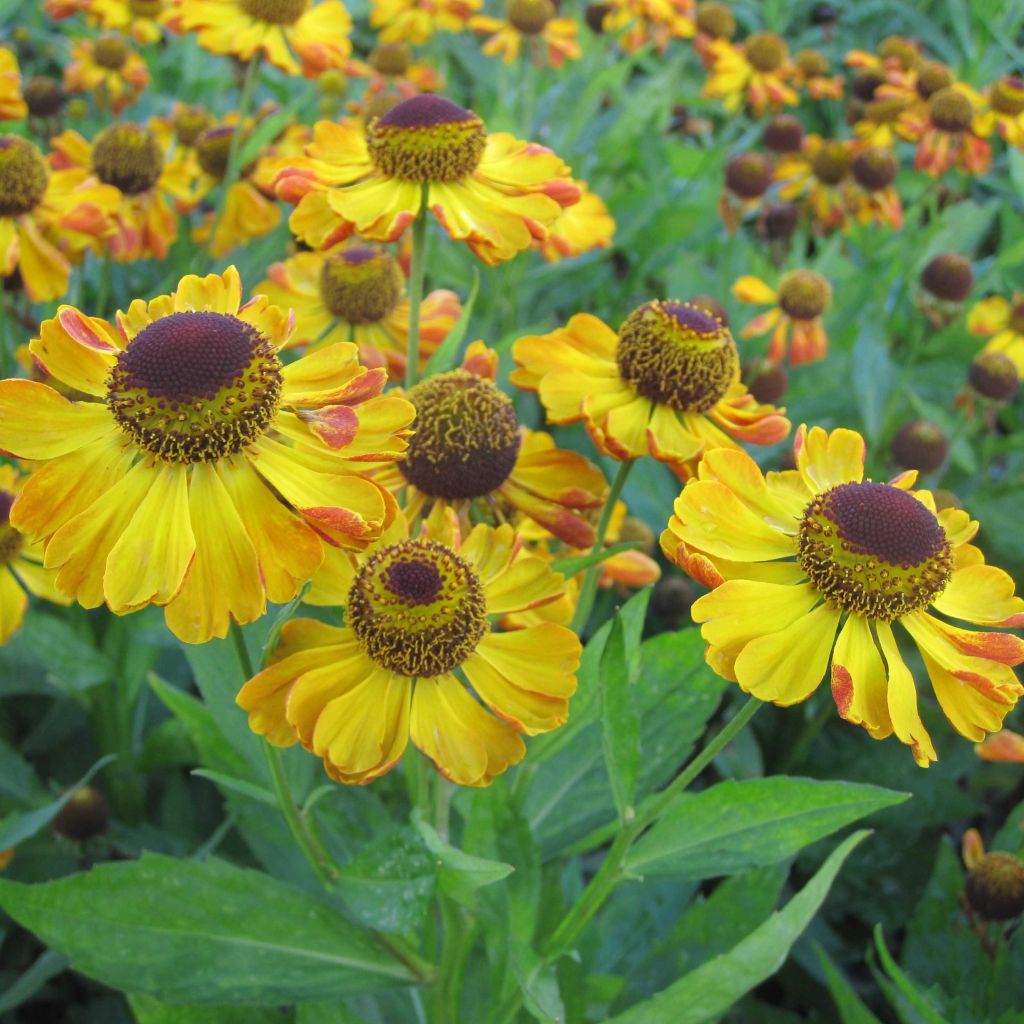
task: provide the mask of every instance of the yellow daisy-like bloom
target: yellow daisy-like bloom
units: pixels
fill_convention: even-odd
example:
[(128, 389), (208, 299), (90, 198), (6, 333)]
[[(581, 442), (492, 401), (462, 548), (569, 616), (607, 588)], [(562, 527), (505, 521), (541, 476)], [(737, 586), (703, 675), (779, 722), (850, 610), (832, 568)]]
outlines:
[(452, 507), (466, 526), (488, 513), (504, 522), (523, 515), (572, 547), (589, 548), (595, 540), (594, 520), (607, 495), (607, 484), (601, 472), (580, 454), (557, 448), (549, 435), (521, 428), (511, 399), (496, 386), (498, 355), (478, 340), (470, 345), (460, 368), (420, 381), (406, 396), (417, 410), (416, 430), (404, 460), (389, 466), (375, 478), (404, 496), (403, 509), (412, 520), (428, 507)]
[(364, 107), (382, 96), (394, 93), (400, 100), (409, 98), (421, 92), (438, 92), (444, 90), (445, 78), (431, 65), (414, 61), (408, 47), (401, 43), (387, 43), (381, 42), (369, 54), (366, 61), (353, 59), (348, 62), (344, 73), (349, 77), (364, 77), (369, 79), (362, 101)]
[(720, 446), (737, 447), (740, 441), (756, 444), (774, 444), (788, 435), (790, 424), (779, 408), (758, 404), (741, 381), (738, 352), (729, 330), (713, 315), (688, 303), (654, 300), (639, 307), (626, 319), (617, 333), (591, 314), (577, 314), (566, 326), (547, 335), (519, 338), (512, 350), (519, 367), (510, 379), (521, 388), (538, 392), (551, 423), (582, 421), (599, 451), (621, 461), (649, 455), (668, 464), (682, 478), (689, 476), (704, 449)]
[(172, 17), (174, 0), (88, 0), (85, 10), (89, 21), (97, 23), (107, 30), (115, 30), (130, 36), (137, 44), (144, 45), (154, 43), (161, 39)]
[(589, 190), (585, 182), (579, 182), (581, 193), (579, 201), (565, 208), (548, 230), (548, 237), (540, 246), (543, 257), (549, 262), (556, 262), (598, 249), (609, 247), (616, 228), (616, 223), (602, 198)]
[(581, 650), (579, 639), (563, 625), (547, 623), (506, 633), (495, 632), (491, 618), (558, 599), (565, 586), (542, 559), (527, 554), (511, 526), (476, 526), (464, 539), (453, 516), (434, 515), (420, 536), (410, 536), (401, 516), (379, 542), (339, 570), (338, 584), (345, 592), (345, 628), (302, 618), (287, 623), (270, 666), (243, 686), (236, 700), (249, 714), (249, 727), (280, 747), (299, 742), (323, 761), (327, 773), (338, 782), (365, 784), (389, 771), (401, 758), (410, 739), (449, 780), (464, 786), (484, 786), (525, 755), (523, 737), (553, 730), (566, 721)]
[(150, 82), (148, 68), (142, 59), (119, 34), (111, 33), (94, 40), (82, 39), (73, 43), (70, 63), (64, 68), (63, 85), (68, 93), (92, 92), (95, 101), (100, 108), (108, 105), (113, 114), (118, 114), (135, 101)]
[(0, 135), (0, 275), (5, 277), (19, 270), (28, 297), (34, 301), (57, 299), (66, 294), (71, 268), (70, 260), (115, 230), (111, 217), (119, 201), (118, 191), (77, 170), (51, 170), (44, 156), (33, 144), (18, 136)]
[(910, 101), (905, 96), (897, 95), (872, 99), (864, 105), (863, 110), (853, 127), (855, 134), (865, 145), (873, 147), (894, 147), (899, 137), (897, 127), (901, 118), (910, 105)]
[(991, 296), (972, 306), (967, 318), (967, 326), (970, 332), (978, 336), (991, 336), (983, 351), (1002, 352), (1013, 362), (1019, 375), (1024, 376), (1024, 293), (1015, 293), (1010, 301), (1002, 296)]
[(402, 43), (414, 45), (428, 42), (436, 31), (459, 32), (466, 28), (470, 17), (483, 6), (483, 0), (372, 0), (370, 23), (372, 28), (379, 30), (379, 38), (381, 43)]
[(70, 598), (57, 591), (54, 582), (55, 572), (42, 568), (42, 545), (30, 543), (28, 538), (10, 524), (10, 510), (22, 487), (22, 479), (13, 467), (4, 465), (0, 467), (0, 644), (5, 644), (21, 626), (28, 604), (28, 593), (62, 604), (70, 604)]
[(966, 174), (984, 174), (991, 162), (991, 147), (986, 138), (992, 131), (992, 117), (985, 112), (983, 98), (962, 82), (934, 92), (925, 103), (904, 110), (895, 129), (904, 138), (917, 144), (914, 167), (934, 177), (940, 176), (954, 166)]
[(820, 317), (831, 305), (832, 291), (830, 285), (822, 276), (813, 271), (802, 269), (783, 275), (777, 290), (753, 275), (744, 275), (733, 284), (732, 294), (741, 301), (754, 304), (769, 304), (774, 307), (751, 320), (741, 331), (741, 337), (752, 337), (773, 331), (766, 358), (780, 363), (789, 353), (789, 361), (793, 366), (824, 359), (828, 350), (828, 337)]
[(807, 49), (797, 53), (794, 59), (794, 82), (800, 87), (806, 89), (810, 97), (817, 100), (826, 99), (842, 100), (844, 91), (844, 78), (840, 75), (830, 75), (830, 65), (828, 60), (819, 50)]
[(1007, 75), (991, 85), (987, 92), (987, 102), (990, 109), (990, 115), (999, 133), (1005, 140), (1007, 144), (1018, 149), (1024, 149), (1024, 78), (1017, 75)]
[(610, 0), (601, 26), (605, 32), (620, 32), (619, 44), (626, 52), (634, 52), (651, 41), (658, 53), (664, 53), (672, 39), (690, 39), (696, 34), (695, 12), (693, 0)]
[(263, 615), (267, 601), (289, 601), (323, 560), (323, 542), (359, 548), (378, 536), (396, 510), (388, 494), (358, 473), (362, 459), (384, 460), (402, 455), (413, 408), (403, 399), (380, 396), (386, 373), (359, 366), (355, 346), (338, 345), (284, 366), (276, 353), (289, 340), (290, 316), (259, 295), (243, 304), (238, 273), (231, 267), (222, 275), (184, 277), (173, 294), (135, 302), (111, 324), (63, 305), (30, 348), (49, 373), (88, 398), (71, 402), (46, 385), (27, 380), (0, 381), (0, 448), (39, 465), (11, 510), (12, 525), (45, 544), (45, 566), (58, 569), (57, 586), (88, 608), (104, 603), (120, 615), (151, 603), (164, 606), (168, 626), (182, 641), (198, 643), (226, 634), (231, 620), (249, 622)]
[[(294, 309), (296, 324), (291, 346), (308, 346), (309, 353), (339, 341), (351, 341), (359, 347), (361, 360), (366, 366), (384, 366), (393, 380), (404, 378), (410, 303), (405, 291), (405, 276), (397, 259), (379, 248), (357, 243), (328, 253), (302, 252), (268, 268), (268, 279), (255, 286), (255, 292), (267, 295), (272, 303)], [(420, 369), (447, 336), (462, 312), (458, 296), (450, 290), (437, 290), (424, 297), (420, 310)]]
[(327, 69), (343, 69), (351, 51), (349, 36), (353, 23), (341, 0), (327, 0), (317, 3), (306, 0), (178, 0), (174, 24), (182, 30), (198, 30), (197, 41), (205, 49), (218, 54), (229, 54), (247, 61), (260, 52), (275, 66), (289, 74), (315, 78)]
[(178, 220), (166, 197), (183, 187), (180, 165), (169, 163), (155, 133), (144, 126), (128, 123), (113, 124), (101, 131), (92, 143), (70, 129), (50, 141), (54, 151), (51, 161), (56, 167), (83, 169), (107, 185), (117, 189), (121, 198), (115, 215), (116, 231), (106, 242), (111, 258), (117, 262), (132, 262), (145, 258), (165, 259), (178, 234)]
[(806, 195), (808, 204), (820, 229), (827, 231), (841, 227), (846, 220), (846, 195), (854, 154), (853, 145), (847, 140), (828, 140), (816, 135), (809, 135), (802, 151), (782, 156), (773, 175), (781, 184), (779, 194), (781, 198), (791, 200)]
[(727, 112), (736, 112), (746, 102), (754, 116), (760, 116), (768, 109), (775, 111), (785, 105), (796, 106), (800, 97), (786, 82), (795, 75), (795, 68), (790, 60), (785, 42), (776, 33), (762, 32), (751, 36), (740, 45), (734, 45), (726, 39), (716, 39), (708, 43), (706, 53), (710, 71), (702, 92), (705, 97), (721, 99)]
[(795, 441), (796, 470), (764, 475), (746, 453), (721, 449), (706, 454), (697, 477), (682, 490), (661, 541), (665, 556), (714, 590), (693, 604), (692, 614), (707, 642), (707, 661), (716, 672), (760, 699), (785, 706), (805, 700), (819, 685), (831, 661), (831, 690), (840, 715), (880, 739), (895, 733), (922, 767), (937, 759), (933, 743), (919, 716), (914, 679), (899, 650), (892, 624), (898, 622), (915, 642), (944, 713), (958, 732), (974, 742), (997, 730), (1024, 690), (1010, 667), (1024, 661), (1024, 641), (1009, 633), (967, 630), (946, 621), (946, 617), (985, 626), (1024, 626), (1024, 600), (1014, 595), (1013, 579), (1002, 570), (986, 564), (980, 551), (969, 543), (979, 527), (961, 508), (937, 511), (930, 492), (909, 490), (917, 476), (912, 471), (887, 484), (864, 479), (865, 442), (855, 431), (799, 428)]
[(354, 123), (317, 122), (306, 160), (298, 159), (278, 174), (277, 194), (286, 201), (299, 202), (289, 221), (294, 234), (315, 248), (329, 248), (354, 233), (378, 241), (396, 241), (412, 223), (425, 203), (451, 237), (466, 242), (477, 257), (491, 266), (511, 258), (535, 241), (542, 241), (563, 208), (579, 200), (580, 191), (563, 160), (543, 146), (518, 140), (506, 133), (488, 134), (480, 117), (442, 97), (427, 93), (403, 101), (363, 129)]
[(24, 119), (29, 113), (22, 94), (22, 82), (20, 69), (15, 54), (5, 47), (0, 47), (0, 121)]
[(578, 60), (582, 52), (576, 37), (577, 31), (576, 23), (570, 18), (557, 18), (553, 0), (509, 0), (505, 20), (481, 14), (469, 20), (469, 28), (474, 31), (491, 34), (483, 46), (483, 52), (490, 56), (500, 56), (507, 65), (515, 62), (524, 46), (530, 46), (538, 58), (542, 52), (548, 65), (556, 68), (562, 66), (566, 60)]

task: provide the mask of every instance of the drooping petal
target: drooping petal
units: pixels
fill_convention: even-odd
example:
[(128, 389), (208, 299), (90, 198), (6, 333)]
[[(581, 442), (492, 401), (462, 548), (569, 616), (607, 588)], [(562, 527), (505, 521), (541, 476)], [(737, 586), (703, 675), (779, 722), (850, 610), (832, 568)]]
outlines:
[(887, 670), (887, 696), (889, 713), (894, 732), (901, 742), (909, 746), (915, 761), (919, 766), (925, 767), (938, 759), (931, 739), (920, 718), (918, 708), (916, 688), (912, 674), (902, 658), (890, 625), (880, 621), (875, 623), (875, 630)]
[(887, 682), (885, 666), (873, 639), (868, 619), (851, 613), (839, 634), (833, 656), (831, 680), (832, 692), (840, 716), (846, 720), (862, 726), (877, 740), (892, 734), (893, 729), (888, 708)]

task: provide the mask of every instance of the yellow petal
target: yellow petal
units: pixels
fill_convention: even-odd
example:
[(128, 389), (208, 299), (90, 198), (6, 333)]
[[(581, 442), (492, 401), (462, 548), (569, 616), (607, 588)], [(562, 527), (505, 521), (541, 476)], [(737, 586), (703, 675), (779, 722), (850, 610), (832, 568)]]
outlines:
[(828, 432), (819, 427), (812, 427), (809, 431), (802, 425), (797, 432), (794, 446), (798, 468), (812, 494), (820, 493), (842, 483), (862, 481), (864, 472), (865, 446), (863, 438), (855, 431), (841, 428)]
[(872, 636), (868, 620), (858, 614), (851, 614), (839, 634), (833, 656), (831, 680), (832, 693), (841, 718), (862, 726), (877, 740), (892, 734), (893, 729), (889, 715), (885, 666)]
[(0, 384), (0, 449), (18, 458), (31, 459), (52, 459), (77, 450), (118, 429), (105, 404), (97, 402), (72, 403), (47, 385), (29, 380), (2, 380)]
[(908, 745), (917, 764), (923, 768), (938, 759), (931, 739), (920, 718), (918, 708), (916, 688), (912, 674), (902, 658), (890, 625), (884, 622), (875, 622), (875, 631), (887, 669), (887, 697), (889, 713), (894, 732), (901, 742)]
[(774, 304), (778, 298), (778, 293), (763, 281), (752, 275), (743, 275), (733, 285), (731, 290), (733, 295), (741, 301), (753, 304), (766, 305)]

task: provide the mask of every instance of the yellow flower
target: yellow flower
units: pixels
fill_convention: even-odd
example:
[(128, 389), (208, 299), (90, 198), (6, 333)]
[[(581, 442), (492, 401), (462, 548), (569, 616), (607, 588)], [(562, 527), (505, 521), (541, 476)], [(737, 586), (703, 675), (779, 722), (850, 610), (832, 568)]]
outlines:
[(581, 192), (579, 201), (565, 208), (550, 227), (547, 238), (540, 246), (544, 259), (550, 262), (556, 262), (598, 249), (608, 248), (617, 226), (602, 198), (589, 190), (585, 182), (578, 182)]
[(85, 10), (89, 21), (99, 23), (105, 30), (115, 30), (130, 36), (136, 43), (143, 45), (156, 42), (163, 37), (165, 28), (171, 20), (174, 4), (173, 0), (87, 0)]
[(505, 19), (482, 15), (472, 17), (469, 22), (470, 29), (477, 32), (492, 33), (483, 45), (483, 52), (491, 56), (500, 55), (505, 63), (513, 63), (519, 56), (524, 45), (530, 46), (532, 41), (537, 42), (533, 53), (539, 58), (542, 51), (549, 66), (558, 68), (567, 60), (579, 59), (582, 52), (576, 37), (576, 23), (570, 18), (555, 18), (556, 8), (551, 0), (509, 0)]
[(64, 88), (68, 93), (92, 92), (96, 103), (101, 109), (107, 105), (114, 114), (118, 114), (135, 101), (148, 85), (150, 78), (146, 64), (119, 33), (110, 33), (93, 40), (81, 39), (72, 44), (71, 62), (64, 69)]
[(827, 140), (815, 135), (809, 135), (801, 152), (787, 154), (781, 158), (775, 170), (774, 177), (783, 184), (779, 191), (780, 198), (790, 200), (805, 195), (818, 225), (824, 230), (831, 230), (842, 226), (846, 217), (846, 199), (854, 153), (851, 143), (845, 140)]
[(442, 97), (426, 93), (403, 101), (363, 129), (354, 123), (317, 122), (307, 160), (298, 159), (278, 174), (277, 193), (285, 201), (299, 202), (289, 221), (294, 234), (315, 248), (329, 248), (354, 233), (379, 241), (396, 241), (418, 216), (424, 202), (452, 238), (466, 242), (477, 257), (492, 266), (547, 238), (547, 230), (564, 208), (578, 200), (580, 192), (563, 161), (548, 149), (501, 132), (488, 134), (480, 118)]
[[(267, 269), (269, 279), (257, 285), (254, 292), (267, 295), (271, 302), (294, 310), (296, 322), (291, 346), (308, 346), (309, 353), (340, 340), (356, 343), (364, 366), (384, 366), (393, 380), (404, 378), (410, 303), (405, 293), (405, 276), (397, 259), (379, 248), (357, 243), (329, 252), (302, 252)], [(425, 296), (420, 309), (420, 344), (421, 368), (445, 338), (461, 315), (461, 302), (451, 290), (437, 290)]]
[(694, 603), (692, 614), (709, 646), (705, 657), (714, 670), (758, 698), (785, 706), (805, 700), (821, 682), (831, 659), (831, 689), (840, 715), (880, 739), (895, 733), (922, 767), (937, 759), (933, 744), (919, 716), (914, 679), (899, 650), (892, 626), (897, 621), (915, 642), (943, 711), (958, 732), (974, 742), (997, 730), (1024, 690), (1010, 667), (1024, 660), (1024, 641), (1008, 633), (966, 630), (927, 612), (930, 605), (942, 616), (987, 626), (1024, 626), (1024, 601), (1015, 596), (1011, 576), (985, 563), (982, 553), (969, 543), (979, 527), (961, 508), (938, 511), (929, 491), (909, 491), (917, 476), (912, 470), (888, 484), (864, 480), (864, 440), (854, 431), (799, 428), (795, 442), (796, 470), (764, 475), (746, 453), (721, 449), (707, 453), (696, 477), (682, 490), (661, 541), (665, 556), (714, 590)]
[(736, 447), (739, 440), (767, 445), (784, 439), (790, 424), (774, 406), (758, 404), (740, 381), (739, 358), (730, 332), (716, 317), (688, 303), (655, 300), (638, 307), (616, 332), (592, 315), (578, 314), (566, 326), (547, 335), (519, 338), (512, 350), (519, 367), (510, 378), (520, 387), (538, 392), (550, 422), (562, 424), (582, 420), (600, 452), (622, 461), (651, 454), (685, 479), (704, 450), (721, 445)]
[(909, 107), (900, 116), (895, 129), (902, 137), (917, 144), (914, 167), (936, 178), (955, 166), (966, 174), (981, 174), (987, 170), (991, 161), (991, 147), (985, 138), (992, 131), (992, 117), (984, 112), (985, 100), (973, 90), (961, 82), (932, 93), (926, 103)]
[(19, 270), (28, 297), (34, 301), (57, 299), (66, 293), (72, 260), (115, 229), (111, 217), (119, 202), (118, 190), (98, 183), (94, 177), (79, 170), (51, 170), (44, 156), (33, 144), (18, 136), (0, 134), (0, 275), (5, 277)]
[(135, 302), (111, 324), (63, 305), (30, 348), (49, 373), (88, 398), (71, 402), (46, 385), (26, 380), (0, 381), (0, 448), (39, 465), (11, 510), (12, 525), (45, 544), (45, 566), (58, 569), (57, 586), (88, 608), (104, 603), (120, 615), (151, 603), (164, 606), (168, 627), (182, 640), (199, 643), (226, 634), (231, 618), (244, 623), (262, 616), (267, 601), (289, 601), (323, 560), (323, 542), (361, 548), (380, 533), (395, 512), (389, 495), (357, 472), (361, 459), (384, 460), (402, 455), (413, 408), (401, 398), (380, 397), (386, 373), (360, 367), (355, 347), (341, 344), (284, 366), (276, 353), (288, 341), (290, 316), (259, 295), (243, 304), (238, 273), (231, 267), (222, 275), (184, 277), (173, 294)]
[(26, 118), (28, 111), (22, 93), (21, 73), (15, 54), (5, 47), (0, 47), (0, 120), (20, 120)]
[(288, 622), (270, 666), (243, 686), (236, 700), (249, 714), (249, 727), (280, 747), (299, 742), (323, 761), (328, 775), (340, 782), (364, 784), (389, 771), (402, 756), (410, 739), (447, 778), (460, 785), (483, 786), (521, 759), (526, 749), (522, 737), (554, 730), (566, 721), (581, 649), (577, 636), (560, 624), (546, 623), (506, 633), (495, 632), (491, 618), (558, 599), (564, 580), (541, 559), (525, 553), (512, 527), (477, 525), (464, 539), (453, 515), (434, 514), (420, 536), (410, 535), (402, 517), (367, 551), (339, 568), (338, 585), (344, 591), (345, 627), (339, 628), (304, 618)]
[(832, 293), (830, 285), (822, 276), (813, 271), (802, 269), (783, 275), (777, 291), (754, 275), (744, 275), (733, 284), (732, 292), (740, 301), (756, 304), (772, 304), (773, 308), (757, 316), (742, 329), (741, 336), (746, 338), (763, 334), (774, 328), (767, 354), (768, 359), (778, 363), (785, 358), (792, 334), (792, 346), (789, 352), (789, 361), (793, 366), (825, 359), (829, 341), (820, 317), (831, 304)]
[(705, 97), (722, 99), (726, 111), (735, 112), (746, 102), (754, 116), (761, 116), (767, 109), (778, 110), (784, 105), (795, 106), (799, 100), (798, 95), (786, 82), (795, 75), (795, 68), (790, 60), (785, 42), (776, 33), (760, 32), (751, 36), (740, 45), (734, 45), (726, 39), (715, 39), (706, 44), (705, 59), (710, 70), (702, 93)]
[(0, 644), (5, 644), (22, 625), (28, 602), (26, 591), (37, 596), (62, 604), (69, 604), (71, 599), (57, 591), (54, 583), (55, 571), (42, 568), (43, 553), (41, 545), (31, 543), (27, 537), (9, 523), (11, 507), (21, 489), (23, 481), (11, 466), (1, 465), (0, 470)]
[(1008, 145), (1024, 150), (1024, 79), (1016, 75), (1006, 75), (991, 85), (987, 92), (987, 100), (995, 126)]
[(349, 36), (353, 22), (341, 0), (327, 0), (317, 3), (306, 0), (177, 0), (175, 23), (183, 30), (198, 30), (199, 45), (213, 53), (232, 55), (247, 61), (260, 52), (275, 66), (289, 74), (313, 78), (332, 68), (343, 68), (351, 51)]
[(971, 333), (980, 336), (991, 336), (982, 351), (1002, 352), (1013, 362), (1019, 376), (1024, 376), (1024, 294), (1015, 292), (1011, 301), (1002, 296), (992, 296), (979, 302), (972, 307), (967, 318), (967, 327)]
[(345, 75), (349, 77), (365, 77), (369, 79), (362, 101), (363, 106), (391, 93), (397, 94), (399, 100), (410, 98), (421, 92), (441, 92), (445, 87), (445, 78), (430, 64), (414, 62), (407, 46), (396, 42), (389, 43), (381, 42), (370, 53), (365, 61), (351, 59), (346, 66)]
[(370, 27), (379, 30), (380, 43), (392, 43), (421, 44), (430, 40), (435, 31), (460, 32), (465, 28), (471, 15), (483, 6), (483, 0), (372, 0)]
[(609, 0), (602, 25), (603, 30), (609, 32), (620, 32), (619, 45), (628, 52), (634, 52), (650, 41), (658, 53), (664, 53), (672, 39), (690, 39), (696, 32), (693, 0)]

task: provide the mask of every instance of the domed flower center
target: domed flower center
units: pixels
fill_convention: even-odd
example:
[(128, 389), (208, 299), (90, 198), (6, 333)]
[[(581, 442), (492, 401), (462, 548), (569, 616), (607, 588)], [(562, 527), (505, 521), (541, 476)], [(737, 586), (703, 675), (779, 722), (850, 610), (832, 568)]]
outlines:
[(203, 130), (196, 139), (195, 145), (198, 162), (205, 172), (218, 180), (222, 180), (226, 172), (234, 129), (231, 125), (220, 125)]
[(52, 77), (41, 75), (30, 78), (24, 86), (23, 95), (30, 115), (37, 117), (52, 117), (60, 111), (64, 101), (64, 96), (60, 84)]
[(843, 609), (887, 622), (925, 607), (947, 586), (953, 567), (950, 543), (935, 515), (910, 494), (892, 485), (870, 482), (840, 484), (815, 497), (805, 508), (797, 537), (797, 560), (815, 588), (828, 600)]
[(684, 412), (707, 412), (722, 398), (739, 373), (739, 359), (736, 347), (729, 330), (714, 316), (688, 303), (655, 300), (638, 307), (620, 327), (616, 357), (620, 374), (641, 396)]
[(308, 5), (308, 0), (240, 0), (240, 6), (249, 16), (258, 21), (278, 25), (290, 25), (295, 23), (305, 11)]
[(156, 18), (163, 10), (163, 0), (129, 0), (129, 5), (132, 13), (137, 16), (143, 18)]
[(394, 310), (401, 298), (404, 288), (404, 277), (394, 257), (384, 251), (359, 245), (334, 253), (326, 258), (320, 274), (320, 293), (325, 306), (334, 317), (351, 324), (375, 323), (381, 320)]
[(458, 181), (472, 173), (479, 164), (486, 143), (486, 132), (482, 120), (473, 113), (440, 96), (429, 94), (421, 94), (400, 102), (370, 124), (367, 131), (367, 145), (371, 159), (384, 174), (407, 181), (442, 183)]
[(776, 34), (771, 32), (760, 32), (748, 37), (745, 46), (745, 53), (748, 61), (755, 69), (763, 73), (770, 73), (778, 70), (786, 60), (788, 52), (784, 40)]
[(806, 270), (797, 270), (785, 275), (780, 282), (779, 295), (779, 305), (785, 313), (797, 320), (812, 320), (822, 314), (831, 303), (831, 287), (823, 277), (814, 271)]
[(933, 258), (925, 267), (921, 275), (922, 285), (927, 291), (940, 300), (957, 303), (965, 300), (973, 285), (973, 271), (971, 263), (967, 258), (957, 253), (941, 253)]
[(102, 35), (95, 41), (93, 55), (95, 62), (102, 67), (112, 71), (120, 70), (125, 65), (130, 52), (126, 42), (119, 36), (115, 34)]
[(108, 381), (107, 402), (118, 424), (140, 448), (167, 462), (192, 463), (215, 460), (239, 452), (264, 433), (277, 412), (282, 384), (281, 364), (272, 346), (255, 328), (234, 316), (211, 312), (179, 312), (152, 322), (120, 353)]
[(842, 181), (849, 172), (852, 161), (852, 155), (850, 149), (840, 140), (831, 140), (823, 143), (815, 153), (811, 161), (813, 173), (820, 182), (827, 185), (835, 185)]
[(509, 23), (525, 35), (534, 36), (541, 34), (547, 24), (555, 14), (555, 8), (551, 0), (510, 0), (507, 10)]
[(736, 26), (735, 18), (730, 8), (726, 4), (710, 1), (699, 4), (697, 8), (696, 21), (697, 27), (700, 32), (713, 38), (730, 39), (735, 32)]
[(1009, 325), (1012, 331), (1019, 334), (1024, 334), (1024, 300), (1017, 299), (1011, 306), (1009, 317)]
[(49, 178), (49, 174), (45, 160), (37, 148), (31, 143), (14, 135), (1, 135), (0, 140), (0, 217), (12, 217), (27, 213), (36, 207), (46, 193)]
[(762, 154), (755, 152), (739, 153), (729, 161), (726, 167), (725, 180), (727, 189), (742, 199), (755, 199), (764, 194), (771, 182), (772, 168), (767, 158)]
[(488, 495), (505, 482), (514, 467), (520, 446), (519, 424), (511, 400), (489, 380), (464, 370), (456, 370), (429, 378), (412, 388), (407, 396), (416, 409), (415, 432), (410, 442), (406, 458), (397, 464), (407, 480), (428, 495), (450, 500), (471, 499)]
[(792, 115), (782, 114), (773, 118), (766, 127), (762, 136), (762, 141), (765, 147), (777, 153), (790, 153), (799, 152), (803, 146), (804, 132), (800, 121)]
[(917, 47), (910, 41), (900, 36), (889, 36), (879, 46), (878, 54), (884, 61), (893, 63), (905, 70), (910, 70), (917, 66), (920, 60), (920, 53)]
[(934, 125), (941, 130), (953, 133), (965, 131), (970, 127), (973, 119), (973, 108), (967, 96), (953, 88), (947, 86), (932, 95), (928, 102), (931, 119)]
[(173, 128), (176, 139), (182, 146), (193, 147), (201, 133), (212, 126), (213, 116), (201, 106), (189, 106), (180, 110), (173, 119)]
[(896, 97), (872, 101), (868, 103), (864, 113), (865, 119), (876, 125), (894, 124), (906, 108), (908, 104), (904, 98)]
[(992, 87), (989, 98), (992, 109), (999, 113), (1014, 116), (1024, 112), (1024, 79), (1011, 75), (998, 80)]
[(868, 191), (879, 191), (891, 185), (897, 173), (899, 166), (898, 160), (892, 150), (884, 147), (872, 147), (864, 150), (857, 154), (852, 163), (852, 174), (858, 184)]
[(431, 678), (446, 673), (463, 663), (474, 651), (489, 627), (482, 583), (476, 570), (450, 548), (430, 540), (408, 540), (377, 550), (363, 565), (351, 586), (346, 607), (346, 618), (366, 654), (380, 666), (407, 677)]
[(402, 77), (408, 69), (410, 62), (409, 52), (404, 45), (396, 43), (381, 43), (371, 53), (368, 59), (369, 64), (378, 74), (388, 77)]
[(917, 91), (922, 98), (927, 99), (936, 92), (952, 85), (954, 78), (950, 68), (940, 61), (930, 60), (922, 63), (918, 70)]
[(827, 59), (819, 50), (807, 49), (797, 53), (794, 61), (805, 77), (818, 77), (827, 75), (829, 70), (829, 64)]
[(127, 195), (138, 195), (151, 189), (158, 181), (163, 168), (163, 154), (154, 133), (141, 125), (125, 123), (112, 125), (100, 132), (94, 143), (92, 154), (93, 169), (102, 182), (114, 186)]
[(0, 490), (0, 565), (5, 565), (18, 555), (24, 545), (24, 535), (12, 527), (9, 522), (10, 510), (16, 495), (4, 490)]

